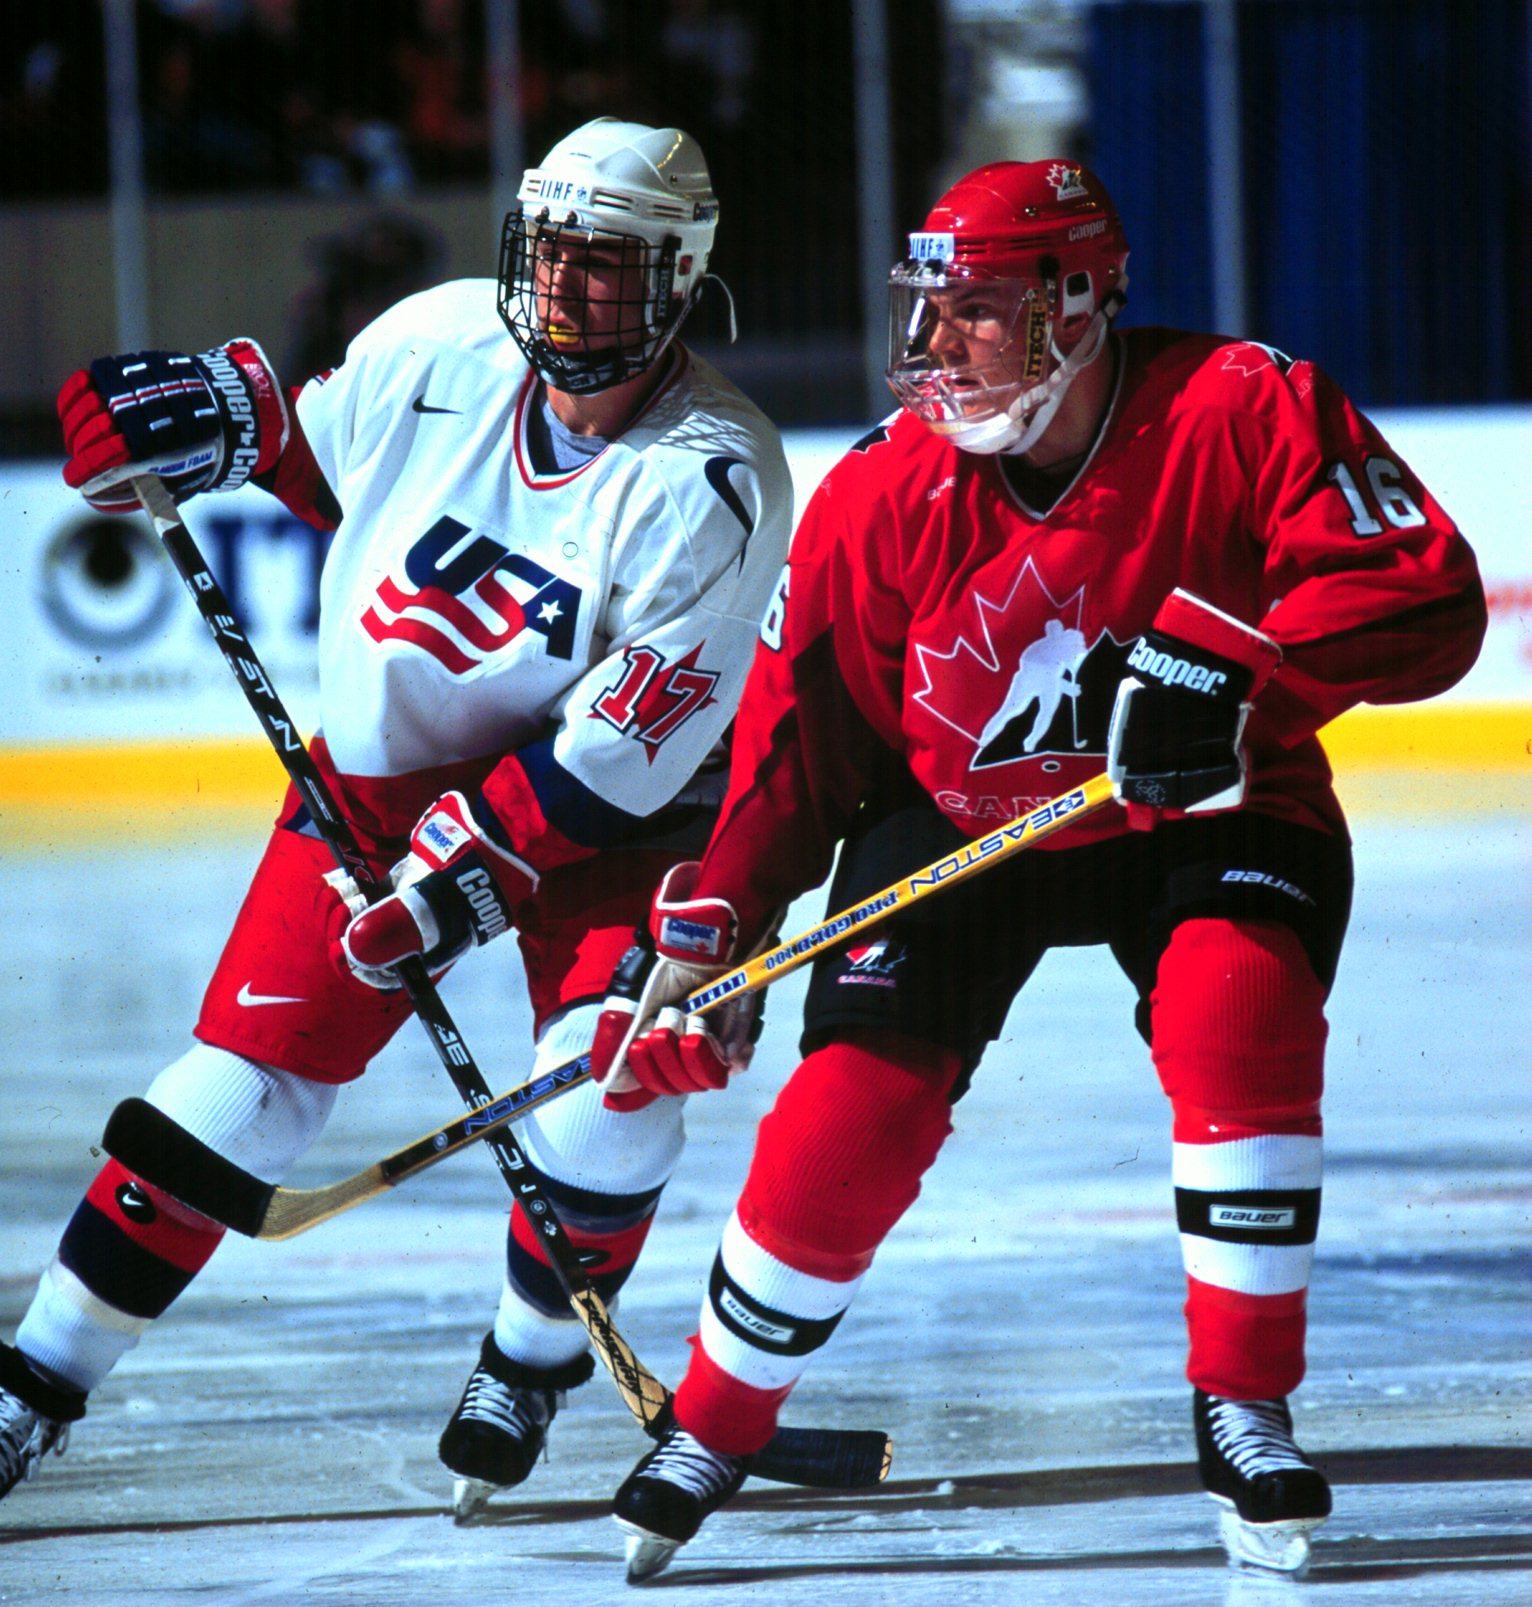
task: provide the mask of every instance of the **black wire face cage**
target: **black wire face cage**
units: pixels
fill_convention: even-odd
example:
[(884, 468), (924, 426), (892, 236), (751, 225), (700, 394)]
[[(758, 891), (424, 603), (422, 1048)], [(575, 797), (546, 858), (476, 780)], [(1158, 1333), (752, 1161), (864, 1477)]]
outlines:
[(530, 217), (520, 210), (508, 213), (503, 227), (499, 266), (499, 313), (529, 364), (556, 390), (590, 395), (618, 384), (651, 368), (675, 332), (689, 305), (673, 292), (679, 239), (671, 235), (660, 246), (630, 234), (593, 230), (570, 217), (555, 222), (546, 209)]

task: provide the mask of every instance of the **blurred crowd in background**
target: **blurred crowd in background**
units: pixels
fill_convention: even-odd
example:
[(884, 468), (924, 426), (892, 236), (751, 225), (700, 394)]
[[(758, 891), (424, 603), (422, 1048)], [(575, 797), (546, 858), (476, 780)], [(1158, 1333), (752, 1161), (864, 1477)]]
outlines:
[[(510, 105), (525, 162), (593, 115), (684, 126), (706, 149), (723, 210), (713, 267), (733, 292), (741, 336), (727, 370), (782, 423), (816, 424), (869, 417), (868, 351), (882, 343), (885, 311), (868, 289), (861, 252), (867, 173), (891, 179), (889, 220), (868, 261), (890, 261), (938, 192), (981, 160), (1062, 156), (1091, 162), (1112, 188), (1134, 246), (1129, 322), (1223, 329), (1319, 358), (1364, 406), (1502, 402), (1532, 397), (1532, 312), (1521, 290), (1532, 270), (1532, 0), (1281, 0), (881, 0), (698, 0), (0, 0), (0, 227), (16, 248), (0, 274), (0, 451), (52, 449), (51, 387), (74, 360), (79, 308), (111, 300), (85, 271), (108, 256), (109, 122), (103, 7), (131, 8), (136, 27), (143, 176), (162, 246), (151, 262), (156, 331), (198, 292), (185, 267), (215, 253), (188, 232), (187, 216), (221, 207), (224, 239), (253, 226), (287, 243), (246, 277), (287, 309), (282, 335), (242, 317), (296, 375), (338, 361), (346, 337), (400, 295), (445, 276), (494, 272), (493, 224), (507, 174), (494, 174), (487, 6), (515, 14), (518, 66)], [(885, 21), (888, 140), (858, 150), (857, 12)], [(703, 350), (728, 338), (727, 304), (706, 296), (688, 334)]]
[[(492, 172), (484, 0), (135, 0), (144, 176), (151, 201), (274, 194), (375, 199), (379, 217), (314, 245), (315, 281), (295, 313), (299, 366), (338, 354), (315, 345), (325, 309), (375, 310), (437, 275), (441, 256), (427, 226), (409, 216), (410, 199), (447, 188), (487, 187)], [(728, 273), (742, 323), (757, 332), (858, 329), (851, 8), (815, 0), (774, 0), (770, 6), (717, 0), (522, 0), (518, 12), (519, 80), (515, 100), (526, 161), (596, 114), (682, 125), (702, 142), (728, 215), (715, 266)], [(105, 197), (110, 183), (102, 0), (0, 5), (0, 204)], [(941, 0), (901, 0), (889, 38), (891, 91), (900, 98), (894, 166), (903, 211), (923, 213), (943, 154), (946, 38)], [(806, 241), (813, 241), (814, 295), (802, 295)]]
[[(393, 196), (423, 185), (485, 180), (490, 160), (483, 4), (473, 0), (137, 0), (139, 65), (147, 185), (163, 195), (290, 188), (321, 195), (359, 190)], [(520, 6), (521, 114), (528, 150), (540, 149), (570, 127), (615, 104), (666, 121), (677, 99), (707, 123), (695, 133), (741, 135), (759, 115), (772, 67), (771, 8), (682, 0), (656, 5), (620, 5), (597, 0), (541, 0)], [(107, 186), (106, 69), (99, 0), (50, 0), (0, 7), (0, 197), (101, 194)]]

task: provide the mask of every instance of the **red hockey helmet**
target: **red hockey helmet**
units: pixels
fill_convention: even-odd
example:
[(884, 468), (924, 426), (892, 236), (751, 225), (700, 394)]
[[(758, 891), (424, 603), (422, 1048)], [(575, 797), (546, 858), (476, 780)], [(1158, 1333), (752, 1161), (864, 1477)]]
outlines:
[[(910, 255), (892, 274), (889, 383), (904, 406), (963, 449), (980, 452), (1024, 451), (1044, 433), (1073, 377), (1102, 351), (1109, 322), (1124, 301), (1128, 244), (1106, 186), (1081, 165), (1060, 159), (987, 164), (955, 183), (933, 207), (922, 230), (910, 235)], [(965, 341), (943, 349), (939, 337), (944, 324), (963, 332)]]

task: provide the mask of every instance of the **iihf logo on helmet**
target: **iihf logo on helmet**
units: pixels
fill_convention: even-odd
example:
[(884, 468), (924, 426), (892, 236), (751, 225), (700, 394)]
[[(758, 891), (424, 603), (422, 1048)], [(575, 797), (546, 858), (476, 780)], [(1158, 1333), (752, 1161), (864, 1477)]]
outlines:
[(1054, 163), (1049, 168), (1046, 175), (1046, 180), (1055, 190), (1057, 197), (1060, 201), (1085, 197), (1089, 194), (1083, 182), (1081, 167), (1062, 163)]

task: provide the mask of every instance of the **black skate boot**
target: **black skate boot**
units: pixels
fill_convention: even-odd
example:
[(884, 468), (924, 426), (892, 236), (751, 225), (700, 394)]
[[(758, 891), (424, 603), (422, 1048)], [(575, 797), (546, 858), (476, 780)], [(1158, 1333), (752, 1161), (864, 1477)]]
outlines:
[(1285, 1399), (1243, 1402), (1223, 1399), (1195, 1390), (1193, 1411), (1200, 1475), (1208, 1493), (1226, 1509), (1220, 1516), (1221, 1536), (1232, 1566), (1301, 1577), (1309, 1563), (1311, 1531), (1330, 1515), (1332, 1502), (1328, 1482), (1311, 1464), (1294, 1441), (1291, 1415)]
[(654, 1449), (641, 1459), (616, 1493), (612, 1515), (627, 1534), (627, 1581), (634, 1585), (656, 1575), (668, 1565), (678, 1548), (693, 1538), (704, 1520), (737, 1493), (748, 1474), (749, 1459), (728, 1456), (708, 1449), (687, 1432), (672, 1424)]
[(0, 1499), (18, 1483), (33, 1477), (49, 1450), (61, 1456), (66, 1448), (70, 1424), (84, 1416), (86, 1395), (48, 1381), (33, 1369), (19, 1351), (0, 1342)]
[(508, 1360), (495, 1344), (492, 1332), (482, 1342), (480, 1359), (439, 1442), (439, 1458), (455, 1477), (453, 1507), (456, 1522), (464, 1522), (482, 1509), (494, 1492), (525, 1481), (545, 1445), (548, 1426), (564, 1400), (564, 1392), (589, 1380), (595, 1364), (588, 1352), (559, 1367), (544, 1370)]

